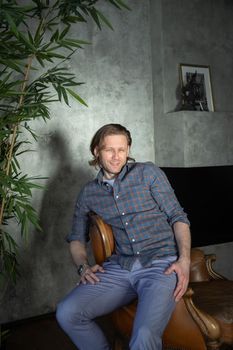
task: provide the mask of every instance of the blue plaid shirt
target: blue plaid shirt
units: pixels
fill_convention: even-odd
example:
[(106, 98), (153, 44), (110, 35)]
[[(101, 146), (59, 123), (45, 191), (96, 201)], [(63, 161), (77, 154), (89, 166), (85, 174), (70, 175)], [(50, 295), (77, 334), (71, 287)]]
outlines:
[(171, 226), (176, 222), (183, 222), (189, 224), (187, 217), (180, 205), (163, 171), (152, 163), (127, 163), (122, 169), (112, 186), (103, 181), (103, 173), (101, 169), (96, 178), (96, 179), (86, 184), (80, 193), (76, 204), (71, 233), (67, 236), (67, 241), (78, 240), (82, 242), (88, 241), (89, 218), (88, 213), (91, 211), (102, 217), (105, 222), (111, 225), (116, 243), (116, 254), (111, 257), (112, 260), (116, 260), (122, 267), (130, 270), (135, 260), (138, 258), (143, 266), (150, 266), (152, 260), (161, 258), (172, 255), (177, 255), (177, 248), (173, 231)]

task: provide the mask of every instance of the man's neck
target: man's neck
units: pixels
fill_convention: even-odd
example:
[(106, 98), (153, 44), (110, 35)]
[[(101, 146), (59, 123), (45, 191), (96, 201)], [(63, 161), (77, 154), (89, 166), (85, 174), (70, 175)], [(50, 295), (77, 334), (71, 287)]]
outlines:
[(114, 173), (112, 176), (108, 174), (106, 175), (104, 172), (103, 179), (104, 180), (115, 180), (115, 178), (119, 175), (117, 174), (115, 175)]

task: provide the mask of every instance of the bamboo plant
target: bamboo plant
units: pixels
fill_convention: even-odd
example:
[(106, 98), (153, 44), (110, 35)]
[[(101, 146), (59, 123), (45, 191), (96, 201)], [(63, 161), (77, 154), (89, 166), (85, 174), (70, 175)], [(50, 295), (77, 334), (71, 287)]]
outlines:
[[(70, 34), (72, 27), (85, 24), (88, 18), (92, 19), (99, 28), (104, 24), (112, 29), (111, 24), (99, 9), (97, 5), (101, 0), (34, 0), (27, 2), (8, 0), (0, 0), (0, 153), (0, 275), (2, 280), (10, 279), (15, 282), (19, 271), (18, 264), (18, 247), (10, 228), (10, 222), (16, 220), (20, 227), (22, 239), (27, 239), (31, 224), (40, 229), (39, 219), (36, 211), (31, 204), (32, 190), (41, 187), (38, 183), (38, 179), (22, 172), (19, 161), (20, 156), (23, 152), (27, 152), (27, 133), (30, 133), (37, 141), (37, 136), (32, 128), (32, 122), (40, 117), (45, 121), (50, 118), (50, 104), (56, 102), (63, 102), (69, 105), (70, 95), (82, 104), (87, 105), (76, 91), (82, 83), (77, 81), (75, 75), (71, 73), (65, 64), (72, 56), (78, 54), (79, 49), (90, 43), (83, 40), (74, 39)], [(129, 8), (122, 0), (102, 0), (114, 6), (118, 9)]]

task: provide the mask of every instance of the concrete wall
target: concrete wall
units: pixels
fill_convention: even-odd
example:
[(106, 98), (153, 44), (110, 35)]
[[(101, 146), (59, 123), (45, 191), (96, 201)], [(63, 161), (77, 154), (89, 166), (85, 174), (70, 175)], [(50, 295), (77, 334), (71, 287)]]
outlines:
[(153, 107), (151, 63), (150, 29), (148, 25), (149, 21), (149, 1), (130, 1), (131, 11), (119, 11), (113, 7), (103, 5), (102, 9), (104, 14), (112, 23), (115, 31), (105, 28), (100, 32), (92, 22), (87, 25), (78, 25), (73, 32), (74, 37), (91, 41), (92, 45), (88, 46), (69, 62), (70, 70), (76, 73), (79, 80), (87, 83), (77, 91), (88, 102), (89, 108), (84, 107), (71, 100), (71, 108), (56, 103), (52, 108), (52, 120), (46, 124), (42, 122), (35, 124), (34, 128), (40, 136), (39, 144), (31, 146), (38, 152), (29, 154), (22, 161), (24, 170), (31, 174), (48, 176), (46, 183), (47, 190), (40, 192), (35, 192), (34, 203), (39, 210), (44, 233), (32, 232), (27, 247), (19, 241), (20, 249), (21, 277), (18, 281), (16, 286), (9, 285), (1, 301), (0, 323), (29, 317), (53, 311), (57, 303), (70, 289), (74, 287), (78, 279), (76, 271), (72, 265), (68, 250), (68, 244), (63, 241), (70, 228), (75, 200), (81, 186), (94, 176), (96, 172), (88, 166), (88, 162), (90, 158), (89, 149), (90, 140), (97, 129), (104, 124), (112, 122), (121, 123), (131, 130), (133, 139), (132, 154), (137, 160), (154, 160)]
[[(233, 99), (231, 98), (233, 65), (232, 57), (233, 53), (233, 23), (231, 19), (233, 9), (233, 5), (231, 1), (196, 0), (192, 1), (178, 0), (156, 0), (151, 2), (152, 65), (153, 71), (155, 130), (155, 154), (157, 163), (162, 166), (188, 166), (228, 165), (233, 164), (233, 141)], [(180, 100), (180, 88), (179, 67), (180, 63), (210, 66), (212, 84), (215, 108), (216, 113), (177, 112)]]

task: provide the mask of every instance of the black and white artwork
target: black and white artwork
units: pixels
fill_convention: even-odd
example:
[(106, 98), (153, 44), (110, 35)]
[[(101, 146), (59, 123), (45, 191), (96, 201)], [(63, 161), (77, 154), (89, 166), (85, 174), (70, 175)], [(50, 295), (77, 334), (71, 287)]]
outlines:
[(214, 111), (214, 107), (212, 94), (212, 90), (210, 76), (210, 68), (207, 66), (190, 65), (186, 64), (181, 64), (180, 67), (181, 84), (182, 100), (182, 110)]

